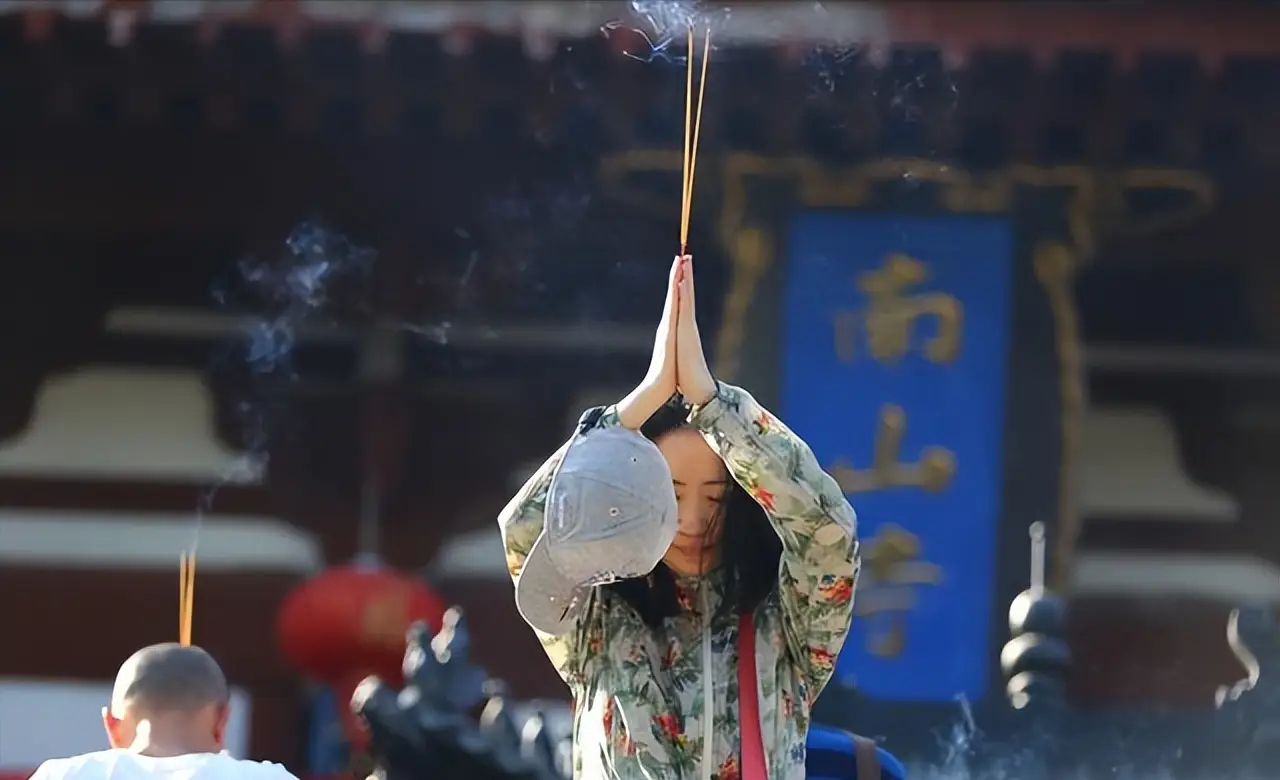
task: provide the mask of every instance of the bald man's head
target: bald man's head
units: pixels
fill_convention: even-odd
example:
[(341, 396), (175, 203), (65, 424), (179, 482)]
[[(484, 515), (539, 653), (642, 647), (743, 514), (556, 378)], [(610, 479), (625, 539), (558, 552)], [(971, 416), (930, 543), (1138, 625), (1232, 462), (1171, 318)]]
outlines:
[(148, 646), (133, 654), (120, 668), (113, 689), (111, 709), (118, 718), (128, 712), (152, 717), (170, 714), (194, 714), (210, 706), (225, 707), (229, 700), (229, 691), (225, 676), (216, 661), (201, 648), (172, 643)]

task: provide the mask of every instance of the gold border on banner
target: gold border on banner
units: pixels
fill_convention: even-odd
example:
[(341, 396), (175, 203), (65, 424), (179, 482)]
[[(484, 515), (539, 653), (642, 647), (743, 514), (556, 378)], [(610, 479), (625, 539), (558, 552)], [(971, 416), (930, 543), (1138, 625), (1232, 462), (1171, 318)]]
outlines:
[[(1099, 223), (1125, 222), (1123, 195), (1131, 190), (1167, 190), (1188, 192), (1191, 205), (1158, 215), (1161, 227), (1188, 221), (1208, 211), (1219, 197), (1214, 180), (1199, 171), (1149, 167), (1106, 169), (1077, 166), (1016, 165), (989, 171), (969, 171), (941, 162), (915, 158), (886, 158), (851, 166), (833, 167), (809, 157), (730, 153), (708, 163), (721, 182), (715, 232), (731, 263), (730, 282), (724, 298), (715, 351), (716, 375), (732, 380), (739, 368), (750, 308), (765, 274), (774, 263), (777, 241), (773, 228), (749, 221), (749, 186), (754, 180), (792, 185), (796, 204), (810, 208), (861, 208), (875, 205), (876, 185), (909, 180), (940, 186), (939, 208), (947, 213), (996, 214), (1009, 212), (1018, 187), (1066, 190), (1065, 239), (1041, 241), (1031, 250), (1035, 273), (1052, 313), (1060, 376), (1060, 470), (1051, 585), (1060, 592), (1068, 590), (1082, 520), (1076, 504), (1080, 434), (1087, 405), (1087, 388), (1078, 307), (1074, 292), (1075, 273), (1095, 255)], [(679, 150), (637, 149), (602, 159), (599, 172), (610, 195), (653, 214), (671, 212), (671, 202), (629, 185), (629, 175), (644, 173), (680, 173), (682, 160)]]

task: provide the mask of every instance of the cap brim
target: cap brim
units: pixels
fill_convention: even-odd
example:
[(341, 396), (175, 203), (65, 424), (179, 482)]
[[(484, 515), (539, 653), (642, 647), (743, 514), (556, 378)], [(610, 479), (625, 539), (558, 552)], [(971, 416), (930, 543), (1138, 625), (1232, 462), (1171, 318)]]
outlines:
[(558, 636), (568, 633), (584, 606), (584, 599), (574, 599), (583, 589), (580, 584), (565, 579), (553, 564), (549, 556), (546, 533), (539, 536), (526, 559), (515, 587), (517, 608), (524, 620), (534, 629), (547, 635)]

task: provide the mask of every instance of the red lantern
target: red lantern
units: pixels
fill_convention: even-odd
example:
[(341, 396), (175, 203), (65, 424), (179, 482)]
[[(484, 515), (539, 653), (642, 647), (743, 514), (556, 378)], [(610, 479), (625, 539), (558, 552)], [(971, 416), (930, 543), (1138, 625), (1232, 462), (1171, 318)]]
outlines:
[(402, 683), (401, 667), (406, 646), (405, 633), (414, 622), (425, 621), (433, 633), (440, 629), (445, 606), (442, 600), (419, 580), (385, 568), (353, 566), (330, 569), (293, 590), (282, 603), (277, 620), (277, 641), (282, 652), (298, 670), (329, 685), (351, 687), (366, 675), (377, 675), (394, 686)]

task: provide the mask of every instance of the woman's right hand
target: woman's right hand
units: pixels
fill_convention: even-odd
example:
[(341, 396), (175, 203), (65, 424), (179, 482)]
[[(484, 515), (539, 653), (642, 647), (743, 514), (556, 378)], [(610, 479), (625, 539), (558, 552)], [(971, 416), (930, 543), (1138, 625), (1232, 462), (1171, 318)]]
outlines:
[(676, 393), (676, 337), (679, 312), (679, 289), (683, 265), (683, 257), (676, 257), (670, 268), (666, 298), (655, 336), (655, 341), (649, 369), (640, 384), (617, 405), (619, 420), (623, 426), (635, 430), (640, 428), (644, 422)]

